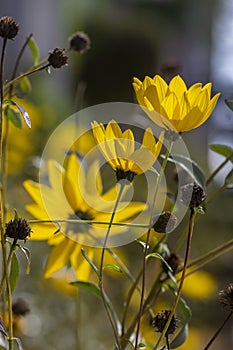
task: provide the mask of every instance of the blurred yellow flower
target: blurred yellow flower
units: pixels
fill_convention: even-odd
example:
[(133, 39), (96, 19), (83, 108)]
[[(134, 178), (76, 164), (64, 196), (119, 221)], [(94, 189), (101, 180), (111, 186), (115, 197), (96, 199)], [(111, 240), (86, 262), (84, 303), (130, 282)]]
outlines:
[(159, 75), (156, 75), (152, 78), (146, 76), (142, 82), (137, 78), (133, 78), (133, 85), (138, 102), (144, 109), (150, 118), (154, 123), (167, 130), (172, 130), (176, 132), (182, 132), (191, 130), (198, 127), (208, 119), (214, 108), (220, 95), (220, 93), (215, 94), (211, 99), (211, 92), (212, 84), (208, 83), (204, 86), (200, 83), (196, 83), (188, 89), (183, 79), (178, 75), (173, 78), (168, 85)]
[(106, 130), (102, 123), (98, 124), (95, 120), (92, 124), (93, 135), (101, 151), (108, 162), (116, 172), (118, 180), (124, 178), (132, 182), (134, 175), (139, 175), (147, 171), (154, 163), (158, 157), (162, 147), (163, 137), (163, 133), (161, 133), (157, 143), (150, 128), (146, 129), (143, 138), (141, 147), (135, 150), (135, 144), (133, 132), (129, 129), (128, 129), (123, 132), (117, 123), (113, 119), (107, 125)]
[(188, 276), (185, 279), (182, 290), (183, 294), (189, 297), (196, 299), (205, 299), (209, 298), (215, 294), (217, 290), (217, 284), (215, 278), (209, 273), (205, 271), (198, 271)]
[[(35, 202), (26, 206), (27, 211), (35, 218), (39, 220), (70, 220), (62, 223), (60, 228), (59, 233), (54, 234), (58, 227), (53, 223), (37, 223), (31, 224), (32, 230), (31, 239), (38, 240), (48, 240), (48, 244), (54, 246), (46, 264), (45, 271), (46, 279), (64, 267), (70, 264), (73, 268), (79, 280), (88, 280), (90, 272), (90, 266), (83, 257), (81, 251), (81, 247), (85, 246), (85, 251), (91, 261), (95, 255), (99, 255), (99, 249), (86, 246), (86, 244), (101, 245), (108, 226), (117, 195), (117, 186), (112, 187), (108, 191), (104, 193), (99, 168), (98, 162), (93, 162), (86, 173), (78, 158), (75, 154), (71, 154), (68, 158), (66, 169), (62, 168), (59, 164), (54, 161), (48, 161), (48, 170), (49, 186), (28, 180), (24, 182), (24, 187)], [(127, 221), (134, 216), (145, 209), (145, 204), (140, 202), (131, 202), (129, 203), (123, 200), (127, 195), (128, 189), (126, 188), (115, 216), (115, 222)], [(126, 230), (122, 227), (118, 226), (112, 228), (111, 234), (122, 234)], [(94, 220), (100, 222), (106, 222), (107, 225), (87, 223), (87, 220)], [(59, 186), (62, 178), (62, 186)]]

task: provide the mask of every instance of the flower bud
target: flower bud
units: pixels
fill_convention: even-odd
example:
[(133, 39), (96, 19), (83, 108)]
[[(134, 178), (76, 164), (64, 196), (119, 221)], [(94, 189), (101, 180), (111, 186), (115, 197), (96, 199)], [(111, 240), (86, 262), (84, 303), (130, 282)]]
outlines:
[(0, 18), (0, 37), (9, 39), (13, 39), (18, 33), (19, 29), (19, 25), (15, 20), (13, 17), (7, 16), (3, 16), (5, 17)]
[(49, 54), (48, 61), (50, 65), (54, 68), (61, 68), (62, 66), (67, 64), (68, 58), (65, 54), (65, 49), (55, 48), (53, 51), (49, 52)]

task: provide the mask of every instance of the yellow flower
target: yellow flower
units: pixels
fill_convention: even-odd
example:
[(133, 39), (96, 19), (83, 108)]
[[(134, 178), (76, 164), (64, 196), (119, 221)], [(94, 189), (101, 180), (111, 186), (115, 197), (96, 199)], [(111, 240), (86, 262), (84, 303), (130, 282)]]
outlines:
[(208, 83), (204, 86), (200, 83), (196, 83), (187, 89), (186, 85), (182, 78), (178, 75), (173, 78), (168, 85), (159, 75), (155, 75), (153, 78), (146, 76), (142, 83), (138, 78), (134, 78), (133, 85), (138, 102), (142, 107), (146, 107), (145, 111), (153, 122), (166, 130), (170, 129), (176, 132), (182, 132), (191, 130), (198, 127), (208, 119), (214, 108), (221, 93), (218, 93), (211, 98), (211, 90), (212, 84)]
[(163, 137), (163, 133), (161, 133), (157, 143), (150, 128), (147, 128), (144, 134), (141, 147), (135, 150), (135, 144), (133, 132), (129, 129), (123, 132), (121, 130), (118, 124), (113, 119), (107, 124), (106, 130), (102, 123), (98, 124), (95, 120), (92, 124), (93, 135), (101, 151), (108, 162), (115, 171), (116, 171), (117, 179), (126, 179), (132, 181), (135, 175), (139, 175), (147, 171), (154, 163), (158, 157), (162, 147)]
[[(48, 259), (45, 270), (46, 279), (64, 267), (70, 264), (73, 268), (79, 280), (88, 280), (90, 272), (90, 266), (83, 257), (81, 251), (81, 247), (84, 247), (85, 251), (92, 261), (96, 255), (98, 260), (99, 250), (85, 244), (100, 246), (102, 244), (96, 244), (98, 240), (102, 242), (112, 213), (117, 195), (117, 189), (116, 185), (104, 193), (98, 165), (98, 161), (92, 164), (87, 172), (85, 172), (75, 154), (71, 154), (68, 158), (67, 169), (62, 168), (59, 164), (52, 160), (48, 162), (48, 170), (49, 186), (28, 180), (23, 183), (26, 190), (35, 202), (26, 206), (27, 211), (35, 218), (39, 220), (57, 220), (72, 219), (72, 222), (61, 223), (60, 231), (54, 235), (57, 228), (53, 222), (31, 224), (32, 231), (31, 239), (38, 240), (48, 240), (48, 244), (54, 246)], [(116, 222), (122, 221), (127, 222), (131, 218), (145, 209), (145, 204), (140, 202), (124, 202), (128, 189), (126, 188), (123, 194), (122, 200), (119, 204), (119, 209), (116, 213), (115, 218)], [(111, 231), (112, 235), (125, 233), (125, 229), (122, 227), (114, 226)], [(85, 220), (93, 220), (102, 222), (106, 222), (106, 225), (92, 225), (85, 222)], [(74, 220), (83, 220), (83, 223), (75, 223)], [(94, 174), (96, 177), (94, 182), (93, 180)]]

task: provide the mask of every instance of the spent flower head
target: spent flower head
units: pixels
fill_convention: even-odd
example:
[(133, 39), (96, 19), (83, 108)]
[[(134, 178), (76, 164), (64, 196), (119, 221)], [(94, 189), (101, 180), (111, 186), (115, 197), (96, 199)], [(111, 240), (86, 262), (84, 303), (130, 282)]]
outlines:
[(54, 68), (60, 68), (65, 65), (67, 65), (68, 57), (69, 56), (65, 55), (66, 50), (64, 49), (59, 48), (55, 48), (53, 51), (49, 52), (49, 54), (48, 61), (50, 65)]
[(83, 53), (90, 49), (91, 42), (89, 37), (86, 33), (82, 32), (75, 32), (69, 39), (69, 48), (70, 50), (78, 52), (82, 54)]
[(189, 183), (187, 184), (182, 186), (181, 189), (181, 198), (182, 202), (192, 210), (197, 207), (206, 199), (206, 195), (205, 192), (202, 187), (197, 184)]
[(143, 107), (150, 118), (154, 123), (167, 130), (172, 130), (178, 133), (191, 130), (198, 127), (208, 119), (214, 108), (220, 95), (220, 93), (215, 94), (211, 99), (211, 92), (212, 84), (208, 83), (203, 86), (199, 82), (188, 88), (183, 80), (179, 75), (175, 76), (168, 85), (161, 76), (156, 75), (152, 78), (146, 76), (142, 82), (138, 78), (134, 78), (133, 85), (136, 95), (139, 104)]
[(218, 299), (221, 304), (225, 307), (228, 307), (232, 313), (233, 311), (233, 283), (230, 283), (225, 289), (220, 291), (219, 294)]
[(18, 33), (19, 29), (19, 25), (15, 20), (13, 17), (7, 16), (5, 16), (0, 18), (0, 37), (7, 39), (13, 39)]
[[(159, 312), (158, 312), (152, 321), (152, 327), (154, 327), (156, 332), (162, 333), (165, 327), (171, 312), (170, 310), (163, 310)], [(177, 320), (176, 316), (173, 315), (173, 316), (170, 323), (168, 328), (165, 334), (167, 336), (174, 333), (177, 327)]]
[(168, 233), (172, 231), (175, 227), (177, 223), (177, 218), (174, 214), (169, 211), (165, 211), (159, 216), (155, 218), (154, 219), (153, 221), (157, 220), (153, 226), (154, 230), (159, 233)]
[(14, 243), (18, 242), (16, 241), (19, 240), (26, 240), (26, 238), (30, 237), (30, 233), (32, 232), (31, 228), (28, 223), (26, 219), (22, 218), (15, 218), (6, 223), (5, 236), (14, 239)]

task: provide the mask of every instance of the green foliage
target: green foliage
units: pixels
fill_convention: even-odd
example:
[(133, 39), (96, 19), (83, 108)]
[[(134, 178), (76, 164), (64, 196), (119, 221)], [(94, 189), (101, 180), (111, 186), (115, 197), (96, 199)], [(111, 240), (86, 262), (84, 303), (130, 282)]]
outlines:
[(34, 66), (38, 65), (39, 60), (40, 56), (40, 53), (39, 48), (35, 41), (35, 39), (31, 36), (28, 41), (28, 46), (32, 55), (34, 62)]
[(209, 148), (216, 153), (217, 153), (227, 158), (228, 158), (232, 157), (231, 159), (228, 159), (233, 163), (233, 149), (229, 146), (218, 144), (211, 144), (213, 145), (209, 145)]
[(85, 258), (92, 268), (99, 278), (99, 271), (97, 267), (96, 266), (93, 261), (90, 260), (90, 259), (83, 248), (81, 248), (81, 252), (84, 258)]
[(9, 278), (10, 282), (11, 290), (13, 292), (17, 284), (17, 282), (19, 274), (19, 263), (16, 255), (15, 252), (14, 252), (12, 256), (10, 272)]
[(89, 282), (79, 281), (75, 281), (70, 283), (71, 285), (85, 289), (94, 294), (98, 296), (99, 297), (101, 297), (101, 293), (99, 288), (96, 284)]

